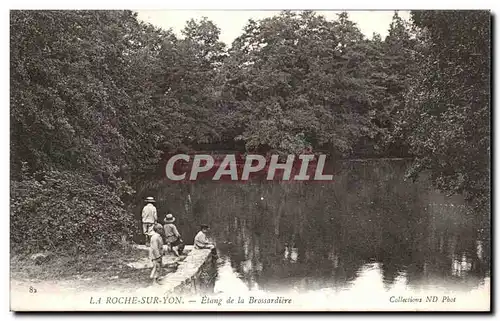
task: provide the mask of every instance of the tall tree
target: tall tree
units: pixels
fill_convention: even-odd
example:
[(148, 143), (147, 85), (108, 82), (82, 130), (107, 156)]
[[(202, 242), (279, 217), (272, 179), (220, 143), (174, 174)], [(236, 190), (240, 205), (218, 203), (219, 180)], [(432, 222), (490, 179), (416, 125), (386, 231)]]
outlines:
[(199, 21), (189, 20), (182, 32), (183, 38), (168, 44), (160, 52), (157, 76), (157, 86), (156, 103), (164, 108), (165, 113), (160, 119), (169, 125), (167, 129), (167, 135), (171, 147), (175, 148), (183, 144), (205, 143), (220, 140), (216, 112), (218, 93), (215, 83), (219, 69), (225, 56), (225, 44), (219, 40), (220, 30), (214, 23), (205, 18)]
[[(159, 142), (164, 140), (164, 132), (156, 118), (161, 111), (152, 104), (153, 85), (150, 77), (161, 42), (168, 34), (138, 22), (135, 14), (130, 11), (11, 11), (11, 102), (10, 106), (11, 128), (11, 164), (12, 226), (14, 231), (34, 230), (32, 249), (48, 245), (59, 246), (74, 235), (80, 235), (80, 245), (90, 240), (89, 247), (100, 243), (105, 238), (94, 233), (104, 226), (114, 226), (108, 236), (111, 244), (121, 238), (121, 231), (130, 231), (132, 220), (123, 202), (131, 193), (131, 173), (139, 171), (144, 164), (157, 163), (159, 156)], [(21, 245), (25, 239), (22, 234), (13, 233), (12, 237)]]
[(404, 96), (412, 83), (414, 74), (417, 67), (416, 63), (415, 50), (416, 41), (410, 23), (402, 19), (396, 10), (393, 16), (388, 32), (387, 36), (381, 45), (381, 65), (378, 70), (379, 77), (376, 83), (385, 89), (380, 93), (383, 95), (379, 100), (381, 103), (378, 109), (376, 120), (379, 127), (383, 134), (380, 139), (379, 143), (381, 151), (389, 155), (393, 155), (404, 156), (408, 154), (408, 147), (403, 138), (395, 134), (396, 122), (399, 113), (401, 113), (404, 107)]
[(414, 24), (418, 29), (421, 42), (417, 50), (418, 68), (406, 97), (406, 105), (400, 119), (400, 128), (405, 134), (412, 151), (418, 158), (412, 169), (411, 174), (415, 174), (424, 169), (430, 169), (436, 186), (445, 191), (452, 193), (462, 193), (476, 205), (488, 213), (490, 177), (490, 46), (491, 29), (490, 13), (486, 11), (415, 11), (411, 13)]
[(231, 55), (222, 70), (225, 86), (223, 97), (229, 118), (227, 126), (237, 138), (245, 142), (248, 150), (255, 150), (260, 148), (291, 152), (297, 152), (309, 147), (324, 148), (340, 155), (347, 155), (352, 152), (352, 147), (361, 135), (369, 135), (372, 129), (368, 117), (370, 105), (368, 82), (364, 62), (366, 58), (360, 47), (365, 46), (361, 32), (348, 18), (346, 13), (341, 13), (337, 21), (328, 21), (323, 17), (310, 12), (296, 13), (286, 11), (277, 16), (259, 21), (249, 21), (242, 35), (236, 39), (229, 53)]
[(134, 159), (137, 166), (148, 157), (154, 157), (155, 152), (146, 146), (160, 139), (153, 137), (150, 126), (155, 116), (150, 109), (147, 75), (150, 71), (143, 68), (149, 60), (148, 56), (153, 52), (143, 37), (148, 28), (137, 22), (135, 14), (127, 11), (12, 11), (11, 18), (11, 134), (15, 138), (11, 145), (13, 174), (19, 173), (19, 164), (25, 161), (32, 171), (58, 168), (92, 173), (101, 183), (109, 182), (109, 178), (119, 175), (120, 168)]

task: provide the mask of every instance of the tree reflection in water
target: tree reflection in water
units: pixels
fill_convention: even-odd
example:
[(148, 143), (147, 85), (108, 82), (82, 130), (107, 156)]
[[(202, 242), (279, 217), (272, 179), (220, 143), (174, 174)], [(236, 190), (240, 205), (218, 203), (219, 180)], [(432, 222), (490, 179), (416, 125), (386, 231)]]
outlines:
[[(329, 183), (309, 182), (228, 184), (219, 182), (200, 182), (187, 186), (159, 182), (141, 190), (145, 193), (156, 193), (160, 213), (168, 208), (175, 213), (179, 228), (186, 241), (193, 238), (199, 222), (209, 222), (221, 253), (227, 256), (231, 267), (250, 288), (257, 286), (263, 290), (312, 290), (325, 288), (342, 289), (354, 286), (357, 278), (369, 276), (380, 278), (385, 290), (391, 289), (397, 282), (403, 282), (407, 287), (416, 289), (435, 286), (472, 288), (478, 286), (489, 273), (490, 252), (487, 215), (468, 210), (467, 204), (459, 197), (445, 197), (433, 190), (423, 176), (416, 182), (403, 180), (406, 164), (402, 161), (374, 161), (370, 162), (346, 162), (335, 165), (335, 180)], [(186, 207), (187, 196), (191, 205)]]

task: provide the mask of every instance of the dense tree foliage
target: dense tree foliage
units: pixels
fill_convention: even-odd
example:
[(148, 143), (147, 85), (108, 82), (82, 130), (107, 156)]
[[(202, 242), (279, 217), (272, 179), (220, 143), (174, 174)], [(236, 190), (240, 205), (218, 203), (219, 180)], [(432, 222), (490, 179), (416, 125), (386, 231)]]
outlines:
[(257, 22), (250, 21), (242, 35), (235, 41), (222, 71), (225, 77), (223, 96), (229, 110), (227, 128), (233, 129), (234, 138), (243, 140), (250, 151), (261, 147), (290, 152), (296, 152), (312, 147), (325, 149), (342, 156), (349, 155), (355, 143), (363, 136), (371, 137), (376, 135), (369, 116), (372, 105), (372, 90), (369, 77), (371, 70), (366, 52), (369, 45), (355, 25), (348, 20), (346, 13), (340, 14), (337, 21), (329, 21), (311, 12), (305, 12), (299, 15), (291, 12), (285, 12), (280, 15)]
[[(220, 43), (213, 43), (217, 30), (213, 24), (206, 22), (189, 24), (186, 30), (186, 40), (179, 40), (171, 32), (159, 30), (138, 21), (134, 13), (127, 11), (13, 11), (11, 15), (11, 148), (12, 180), (26, 184), (11, 184), (12, 204), (16, 204), (11, 213), (14, 222), (22, 222), (26, 228), (36, 225), (46, 228), (39, 237), (44, 238), (53, 233), (41, 220), (28, 220), (26, 208), (32, 208), (31, 202), (40, 204), (39, 185), (54, 177), (73, 182), (87, 182), (80, 187), (90, 193), (103, 188), (126, 203), (132, 200), (134, 182), (145, 172), (155, 170), (162, 151), (173, 144), (178, 146), (185, 136), (194, 141), (211, 133), (201, 126), (201, 122), (209, 122), (208, 113), (200, 114), (196, 107), (206, 105), (213, 95), (209, 90), (214, 51), (221, 50)], [(58, 207), (60, 201), (73, 204), (75, 200), (55, 187), (46, 190), (44, 201), (53, 198), (54, 202), (47, 202), (46, 207)], [(119, 213), (110, 207), (103, 219), (114, 220), (120, 217), (124, 228), (115, 228), (116, 234), (129, 230), (131, 221), (124, 208)], [(85, 224), (66, 207), (67, 212), (55, 211), (61, 215), (75, 217), (70, 220), (62, 220), (61, 230), (73, 233), (65, 224)], [(90, 212), (97, 210), (92, 200), (83, 198), (80, 203)], [(22, 177), (28, 174), (33, 177), (26, 181)], [(191, 137), (191, 133), (196, 131), (199, 135)], [(207, 54), (203, 45), (211, 49)], [(38, 213), (47, 209), (39, 207)], [(25, 192), (33, 196), (27, 199)], [(64, 172), (73, 174), (59, 176)]]
[(400, 116), (400, 126), (405, 135), (405, 139), (411, 147), (411, 151), (417, 158), (411, 174), (415, 174), (423, 170), (430, 170), (434, 181), (439, 188), (450, 193), (462, 193), (484, 212), (489, 214), (490, 180), (490, 29), (490, 13), (483, 11), (417, 11), (412, 13), (412, 18), (419, 31), (419, 39), (416, 58), (419, 67), (412, 75), (412, 84), (406, 94), (406, 102), (404, 111)]
[[(308, 149), (325, 151), (337, 157), (364, 156), (416, 156), (413, 172), (430, 169), (439, 188), (486, 202), (488, 198), (489, 157), (489, 15), (485, 12), (414, 12), (412, 26), (395, 14), (385, 39), (377, 35), (366, 38), (344, 12), (333, 21), (309, 11), (298, 13), (286, 11), (276, 16), (258, 21), (250, 20), (241, 34), (229, 48), (219, 40), (219, 28), (208, 19), (188, 21), (181, 35), (140, 22), (132, 11), (11, 11), (11, 206), (12, 240), (26, 249), (63, 248), (74, 235), (88, 246), (109, 246), (134, 231), (131, 210), (137, 201), (134, 188), (143, 176), (156, 170), (163, 153), (213, 143), (230, 148), (242, 147), (247, 151), (299, 152)], [(101, 236), (103, 226), (113, 226), (106, 239)]]

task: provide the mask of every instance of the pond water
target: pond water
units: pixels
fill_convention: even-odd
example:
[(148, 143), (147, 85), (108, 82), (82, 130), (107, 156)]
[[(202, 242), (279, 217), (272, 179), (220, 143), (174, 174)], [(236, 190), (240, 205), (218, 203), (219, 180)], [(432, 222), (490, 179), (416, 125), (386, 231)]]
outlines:
[(193, 184), (171, 184), (156, 180), (143, 185), (140, 190), (141, 197), (151, 194), (156, 196), (160, 217), (171, 211), (176, 217), (178, 227), (185, 241), (190, 244), (200, 223), (208, 223), (220, 253), (219, 273), (214, 292), (250, 291), (276, 292), (297, 291), (371, 291), (380, 292), (398, 289), (415, 290), (430, 288), (470, 290), (489, 284), (490, 250), (489, 213), (477, 213), (470, 211), (461, 196), (446, 197), (433, 189), (425, 176), (414, 182), (404, 179), (407, 161), (373, 161), (343, 162), (334, 165), (335, 178), (333, 182), (271, 183), (257, 182), (244, 184), (204, 182)]

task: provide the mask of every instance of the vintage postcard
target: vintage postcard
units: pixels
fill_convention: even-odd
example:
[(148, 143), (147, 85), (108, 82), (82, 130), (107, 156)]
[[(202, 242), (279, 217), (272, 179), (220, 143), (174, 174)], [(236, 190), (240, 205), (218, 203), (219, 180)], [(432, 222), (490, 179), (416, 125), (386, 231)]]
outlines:
[(486, 10), (337, 11), (56, 10), (10, 10), (10, 310), (15, 311), (491, 311), (491, 105), (491, 12)]

